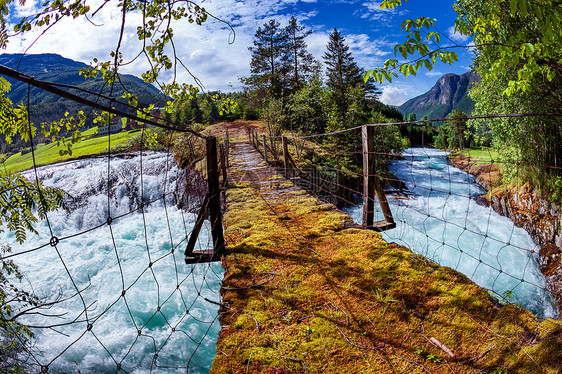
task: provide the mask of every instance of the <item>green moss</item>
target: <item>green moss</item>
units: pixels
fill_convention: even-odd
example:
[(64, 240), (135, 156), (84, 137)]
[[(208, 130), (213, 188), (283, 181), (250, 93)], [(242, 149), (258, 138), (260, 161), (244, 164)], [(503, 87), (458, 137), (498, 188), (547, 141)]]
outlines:
[[(383, 373), (402, 372), (415, 373), (486, 372), (498, 367), (508, 368), (508, 372), (535, 373), (539, 364), (543, 373), (556, 372), (562, 350), (560, 322), (552, 320), (538, 321), (531, 313), (510, 305), (500, 306), (487, 292), (456, 271), (440, 267), (403, 247), (385, 242), (378, 233), (359, 229), (342, 229), (349, 217), (328, 204), (322, 204), (302, 191), (278, 191), (273, 183), (257, 189), (250, 183), (237, 185), (227, 191), (227, 210), (224, 221), (230, 254), (223, 260), (225, 272), (223, 301), (231, 306), (220, 317), (222, 327), (212, 373)], [(453, 351), (456, 357), (451, 359), (445, 352), (430, 342), (430, 338), (436, 339)], [(261, 178), (288, 183), (264, 173)]]

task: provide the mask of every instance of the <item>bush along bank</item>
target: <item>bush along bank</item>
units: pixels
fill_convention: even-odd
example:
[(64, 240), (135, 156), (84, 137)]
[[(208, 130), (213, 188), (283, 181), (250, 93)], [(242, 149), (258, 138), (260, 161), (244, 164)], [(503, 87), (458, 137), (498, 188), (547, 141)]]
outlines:
[(546, 283), (553, 296), (557, 301), (560, 309), (562, 309), (562, 211), (561, 207), (538, 196), (528, 184), (519, 187), (502, 185), (502, 177), (500, 168), (496, 165), (484, 163), (480, 163), (477, 159), (458, 154), (452, 154), (449, 158), (451, 164), (475, 176), (475, 182), (488, 191), (480, 200), (491, 206), (496, 212), (511, 219), (516, 226), (524, 228), (541, 248), (539, 252), (539, 258), (540, 268), (546, 279)]

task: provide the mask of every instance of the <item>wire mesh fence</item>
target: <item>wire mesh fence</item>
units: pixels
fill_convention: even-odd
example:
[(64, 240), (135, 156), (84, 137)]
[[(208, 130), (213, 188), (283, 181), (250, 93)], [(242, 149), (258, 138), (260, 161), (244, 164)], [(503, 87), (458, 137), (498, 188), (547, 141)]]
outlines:
[[(425, 124), (406, 123), (370, 125), (326, 134), (289, 137), (272, 137), (269, 141), (281, 156), (269, 157), (287, 177), (323, 201), (332, 203), (350, 214), (358, 225), (380, 231), (385, 239), (405, 246), (439, 264), (462, 272), (503, 302), (518, 303), (541, 317), (553, 317), (558, 315), (559, 286), (540, 271), (545, 270), (547, 258), (539, 256), (542, 246), (554, 243), (560, 219), (559, 206), (531, 193), (529, 185), (522, 176), (533, 172), (544, 178), (555, 179), (560, 171), (559, 164), (538, 163), (514, 161), (488, 148), (468, 149), (451, 160), (458, 166), (471, 170), (476, 177), (452, 165), (449, 153), (426, 145), (430, 140), (422, 129)], [(409, 141), (420, 145), (406, 149), (400, 133), (401, 127), (410, 137)], [(259, 137), (253, 135), (252, 140), (260, 152), (264, 153), (264, 138), (258, 145)], [(534, 186), (548, 196), (544, 181)], [(523, 207), (516, 204), (526, 200), (527, 212), (520, 212)], [(520, 115), (499, 117), (517, 121)], [(513, 192), (516, 185), (522, 186), (523, 193)], [(532, 236), (520, 226), (528, 227)], [(497, 120), (498, 116), (491, 116), (488, 120)], [(541, 225), (543, 230), (532, 228)]]
[[(202, 135), (189, 129), (162, 122), (156, 117), (149, 115), (134, 119), (138, 127), (131, 136), (135, 152), (120, 153), (115, 140), (119, 136), (110, 132), (104, 139), (107, 149), (97, 157), (40, 167), (35, 156), (37, 148), (50, 146), (30, 140), (34, 168), (24, 173), (43, 200), (42, 185), (63, 189), (65, 209), (45, 213), (45, 219), (34, 224), (38, 235), (31, 235), (20, 245), (14, 232), (7, 230), (3, 240), (2, 264), (16, 265), (23, 278), (20, 284), (13, 273), (3, 280), (2, 321), (2, 354), (6, 359), (0, 367), (25, 369), (29, 372), (157, 372), (207, 372), (212, 362), (219, 326), (220, 286), (224, 271), (217, 261), (225, 246), (218, 236), (222, 235), (219, 176), (216, 138)], [(100, 104), (108, 98), (100, 97), (96, 107), (115, 112), (113, 100)], [(4, 203), (17, 195), (15, 190), (0, 191)], [(33, 122), (33, 102), (27, 101), (29, 120)], [(157, 133), (156, 152), (147, 145)], [(52, 90), (52, 84), (34, 81), (27, 84), (42, 85)], [(117, 115), (136, 117), (130, 113), (116, 111)], [(22, 326), (26, 327), (33, 337), (21, 332)], [(185, 168), (179, 165), (188, 163), (196, 166)], [(193, 242), (187, 252), (188, 242)]]

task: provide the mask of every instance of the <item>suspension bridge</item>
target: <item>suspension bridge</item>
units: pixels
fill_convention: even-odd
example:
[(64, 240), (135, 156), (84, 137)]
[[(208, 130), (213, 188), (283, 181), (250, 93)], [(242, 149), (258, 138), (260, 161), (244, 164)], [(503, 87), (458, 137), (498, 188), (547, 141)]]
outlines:
[(541, 320), (513, 305), (502, 305), (485, 290), (455, 270), (437, 265), (401, 246), (384, 241), (377, 232), (360, 228), (349, 215), (338, 210), (334, 205), (321, 202), (283, 177), (264, 160), (263, 152), (268, 146), (255, 147), (256, 133), (246, 142), (231, 143), (229, 180), (224, 224), (229, 253), (222, 259), (225, 275), (222, 286), (221, 330), (217, 345), (217, 352), (211, 372), (218, 373), (265, 372), (278, 373), (303, 372), (459, 373), (474, 372), (556, 372), (560, 364), (560, 324), (552, 320)]
[[(112, 155), (111, 147), (99, 165), (99, 194), (82, 196), (94, 205), (77, 209), (77, 223), (58, 213), (46, 214), (46, 225), (30, 244), (2, 254), (1, 261), (17, 261), (33, 290), (47, 299), (5, 318), (7, 333), (15, 333), (16, 322), (28, 323), (37, 334), (37, 349), (27, 341), (14, 342), (22, 351), (7, 350), (8, 363), (39, 372), (156, 372), (271, 373), (467, 373), (558, 373), (562, 360), (562, 328), (558, 320), (539, 317), (511, 302), (510, 293), (524, 289), (530, 296), (549, 293), (530, 270), (536, 251), (514, 243), (514, 229), (505, 239), (495, 231), (488, 214), (483, 231), (471, 223), (466, 210), (460, 223), (425, 206), (406, 202), (391, 211), (381, 180), (392, 181), (372, 167), (376, 156), (397, 158), (389, 144), (375, 144), (372, 125), (326, 135), (308, 151), (322, 153), (321, 143), (332, 144), (330, 158), (362, 159), (363, 170), (347, 170), (346, 174), (362, 181), (359, 189), (330, 178), (336, 167), (321, 167), (329, 172), (308, 177), (298, 164), (303, 139), (268, 136), (261, 127), (239, 122), (212, 126), (202, 134), (151, 118), (140, 118), (113, 108), (114, 99), (100, 97), (107, 105), (86, 100), (51, 84), (26, 77), (16, 72), (1, 71), (17, 79), (90, 106), (164, 129), (166, 152), (162, 155), (146, 154), (141, 144), (138, 154), (126, 162)], [(198, 169), (206, 178), (207, 188), (200, 201), (194, 198), (187, 211), (176, 209), (178, 190), (194, 192), (186, 181), (182, 181), (171, 154), (173, 138), (182, 136), (189, 159), (198, 159)], [(440, 267), (433, 256), (424, 256), (394, 242), (408, 242), (403, 234), (408, 230), (418, 232), (427, 246), (437, 243), (430, 254), (455, 253), (457, 261)], [(406, 187), (425, 191), (426, 196), (439, 195), (445, 203), (464, 193), (472, 203), (472, 193), (453, 191), (450, 186), (456, 182), (450, 175), (445, 186), (434, 183), (430, 171), (428, 186), (415, 182)], [(486, 268), (492, 275), (484, 288), (461, 273), (470, 262), (473, 277)], [(361, 209), (360, 224), (336, 207), (337, 199)], [(421, 230), (432, 221), (444, 223), (440, 234)], [(483, 247), (488, 240), (502, 245), (491, 258)], [(522, 265), (517, 269), (507, 267), (502, 254), (507, 253)], [(424, 217), (420, 226), (410, 223), (410, 212)], [(478, 245), (462, 243), (467, 235), (476, 235), (480, 241)], [(444, 157), (427, 154), (422, 157), (430, 164)], [(338, 144), (355, 144), (355, 148), (338, 151)], [(395, 232), (391, 240), (384, 240), (379, 232)], [(412, 155), (406, 162), (419, 163), (420, 156)], [(315, 165), (309, 165), (312, 174), (319, 170)], [(36, 165), (31, 174), (40, 178)], [(361, 195), (363, 204), (353, 199)]]

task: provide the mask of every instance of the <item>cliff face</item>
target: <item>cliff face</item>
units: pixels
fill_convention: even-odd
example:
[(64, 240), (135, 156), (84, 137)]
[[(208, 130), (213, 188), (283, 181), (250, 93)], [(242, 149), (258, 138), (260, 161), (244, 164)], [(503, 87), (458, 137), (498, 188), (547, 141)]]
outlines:
[(461, 75), (451, 74), (447, 74), (439, 78), (437, 82), (432, 89), (424, 94), (410, 100), (398, 107), (399, 111), (406, 114), (415, 113), (418, 120), (426, 116), (430, 119), (443, 118), (447, 116), (452, 110), (459, 109), (468, 114), (470, 114), (474, 108), (474, 103), (468, 96), (468, 91), (472, 84), (479, 80), (478, 75), (471, 71)]

